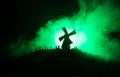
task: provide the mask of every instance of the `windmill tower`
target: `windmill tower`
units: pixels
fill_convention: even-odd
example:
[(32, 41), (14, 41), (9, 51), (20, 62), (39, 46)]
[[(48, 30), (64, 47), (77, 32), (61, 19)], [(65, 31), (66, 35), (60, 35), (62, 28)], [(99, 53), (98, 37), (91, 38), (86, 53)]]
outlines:
[(70, 36), (76, 34), (75, 30), (70, 33), (69, 34), (64, 26), (62, 29), (63, 30), (65, 34), (58, 39), (61, 41), (64, 39), (62, 46), (62, 49), (65, 50), (69, 50), (70, 48), (70, 44), (72, 44), (72, 42), (69, 37)]

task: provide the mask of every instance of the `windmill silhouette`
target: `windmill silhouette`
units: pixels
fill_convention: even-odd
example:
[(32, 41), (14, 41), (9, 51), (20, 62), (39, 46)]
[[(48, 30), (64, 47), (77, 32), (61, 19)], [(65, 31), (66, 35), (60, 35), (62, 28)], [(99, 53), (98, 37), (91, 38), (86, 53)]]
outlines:
[(64, 26), (62, 29), (63, 30), (65, 34), (58, 39), (61, 41), (64, 39), (62, 46), (62, 49), (65, 50), (69, 50), (70, 48), (70, 44), (72, 44), (72, 42), (69, 37), (70, 36), (76, 34), (75, 30), (70, 33), (69, 34)]

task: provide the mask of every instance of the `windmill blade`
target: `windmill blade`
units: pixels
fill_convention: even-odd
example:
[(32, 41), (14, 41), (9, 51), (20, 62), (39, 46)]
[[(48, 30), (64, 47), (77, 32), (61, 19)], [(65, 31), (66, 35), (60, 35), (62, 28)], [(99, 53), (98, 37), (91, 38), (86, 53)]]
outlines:
[(76, 34), (76, 33), (75, 29), (74, 31), (73, 31), (68, 35), (70, 36)]
[(59, 39), (60, 41), (64, 39), (65, 37), (66, 36), (61, 36)]
[(68, 34), (68, 33), (65, 27), (62, 28), (62, 30), (66, 33), (64, 34)]

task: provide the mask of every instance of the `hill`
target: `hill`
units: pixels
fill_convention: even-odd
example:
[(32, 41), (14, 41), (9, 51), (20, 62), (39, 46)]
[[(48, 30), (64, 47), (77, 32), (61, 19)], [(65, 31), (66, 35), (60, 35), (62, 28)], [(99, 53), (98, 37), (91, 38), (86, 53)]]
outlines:
[(85, 74), (83, 73), (90, 74), (99, 74), (108, 73), (106, 74), (114, 73), (118, 73), (119, 71), (120, 66), (119, 63), (111, 62), (105, 62), (101, 60), (99, 60), (92, 58), (89, 57), (77, 50), (69, 50), (65, 51), (58, 49), (54, 49), (52, 50), (40, 50), (32, 53), (28, 55), (23, 56), (16, 59), (8, 62), (9, 63), (4, 64), (4, 67), (2, 67), (5, 71), (3, 72), (12, 72), (12, 74), (16, 73), (17, 74), (29, 74), (27, 75), (36, 74), (42, 74), (46, 75), (51, 74), (70, 74), (68, 75), (75, 74)]

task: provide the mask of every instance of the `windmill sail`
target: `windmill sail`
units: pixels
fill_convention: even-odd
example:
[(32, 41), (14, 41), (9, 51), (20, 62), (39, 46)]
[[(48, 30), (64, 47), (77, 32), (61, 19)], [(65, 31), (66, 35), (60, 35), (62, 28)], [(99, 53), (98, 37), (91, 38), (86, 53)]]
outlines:
[(73, 31), (68, 35), (70, 36), (76, 34), (75, 30)]
[(60, 41), (64, 39), (65, 38), (65, 34), (63, 37), (62, 35), (59, 39)]
[(68, 34), (68, 33), (65, 27), (62, 28), (62, 30), (66, 33), (64, 34)]
[(72, 42), (69, 37), (70, 36), (76, 34), (75, 30), (73, 31), (69, 34), (68, 33), (65, 27), (63, 27), (62, 30), (63, 30), (65, 34), (59, 38), (60, 41), (64, 39), (62, 46), (62, 49), (69, 50), (70, 48), (70, 44), (72, 44)]

